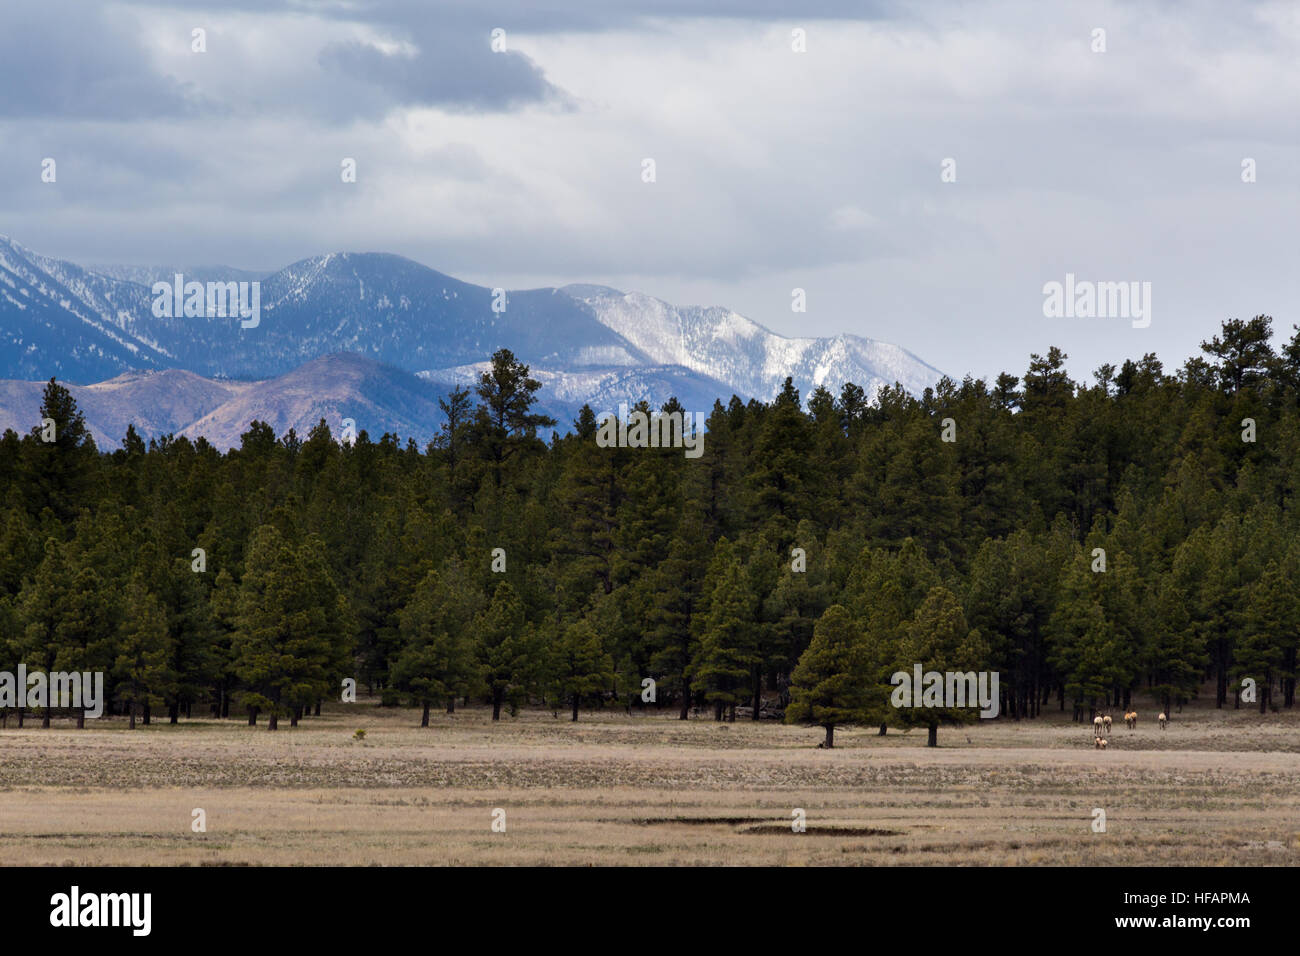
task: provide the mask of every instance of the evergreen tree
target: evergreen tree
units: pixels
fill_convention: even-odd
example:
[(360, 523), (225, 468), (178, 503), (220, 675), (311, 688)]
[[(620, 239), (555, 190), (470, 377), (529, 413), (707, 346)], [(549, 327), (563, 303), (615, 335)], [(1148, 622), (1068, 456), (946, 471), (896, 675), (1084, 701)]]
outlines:
[(649, 663), (658, 689), (677, 698), (680, 720), (688, 719), (691, 701), (690, 666), (697, 649), (692, 623), (701, 601), (702, 588), (708, 561), (708, 545), (702, 522), (688, 515), (679, 524), (670, 545), (667, 559), (646, 576), (646, 611), (644, 619), (645, 642), (653, 650)]
[(1257, 388), (1273, 368), (1275, 356), (1270, 344), (1272, 332), (1270, 316), (1258, 315), (1249, 320), (1229, 319), (1223, 323), (1222, 333), (1201, 344), (1202, 350), (1218, 360), (1213, 367), (1220, 386), (1227, 393), (1235, 393), (1245, 388)]
[(118, 654), (112, 666), (118, 697), (127, 705), (129, 714), (129, 729), (135, 729), (137, 716), (142, 706), (160, 706), (167, 696), (174, 693), (176, 675), (171, 666), (171, 646), (173, 642), (168, 633), (166, 615), (157, 597), (148, 591), (142, 574), (137, 574), (133, 579), (127, 594), (127, 610), (119, 631)]
[(580, 704), (584, 699), (598, 694), (608, 687), (613, 677), (613, 662), (603, 645), (599, 635), (589, 622), (580, 619), (562, 630), (552, 652), (555, 687), (558, 698), (570, 701), (572, 722), (578, 720)]
[(279, 716), (291, 715), (295, 724), (303, 706), (315, 701), (329, 685), (332, 654), (330, 618), (335, 609), (320, 603), (321, 583), (275, 527), (265, 524), (253, 534), (241, 585), (232, 651), (234, 670), (244, 687), (243, 702), (250, 712), (250, 724), (263, 710), (269, 714), (269, 729), (276, 730)]
[(1053, 643), (1052, 662), (1063, 683), (1065, 693), (1073, 702), (1075, 719), (1091, 721), (1105, 695), (1120, 679), (1121, 646), (1107, 620), (1100, 602), (1092, 590), (1091, 573), (1080, 554), (1065, 567), (1059, 586), (1060, 596), (1047, 626)]
[[(957, 597), (945, 587), (935, 586), (918, 608), (899, 648), (898, 669), (910, 678), (919, 663), (922, 672), (946, 672), (967, 673), (981, 670), (988, 659), (989, 648), (977, 630), (970, 630)], [(897, 717), (903, 724), (926, 726), (928, 731), (927, 746), (937, 747), (937, 730), (941, 724), (963, 724), (977, 719), (978, 710), (973, 701), (964, 708), (944, 705), (934, 706), (923, 700), (923, 705), (897, 708)]]
[(530, 411), (542, 382), (529, 376), (529, 366), (518, 361), (510, 350), (502, 348), (493, 354), (491, 370), (481, 373), (476, 391), (482, 403), (477, 410), (475, 419), (476, 441), (483, 450), (490, 465), (495, 487), (501, 488), (505, 465), (521, 452), (539, 445), (536, 435), (537, 428), (555, 426), (556, 420), (543, 414)]
[(791, 676), (791, 702), (784, 717), (787, 722), (802, 722), (822, 726), (825, 730), (824, 748), (833, 748), (835, 727), (846, 724), (878, 722), (881, 717), (881, 701), (867, 661), (866, 648), (850, 614), (842, 605), (832, 605), (816, 624), (811, 642), (800, 658)]
[(715, 720), (723, 720), (724, 709), (734, 721), (736, 705), (746, 698), (752, 669), (759, 661), (754, 619), (756, 602), (748, 587), (743, 569), (733, 546), (724, 538), (719, 542), (704, 585), (709, 596), (707, 609), (701, 620), (699, 646), (691, 667), (692, 690), (714, 706)]
[(535, 636), (526, 621), (523, 604), (514, 588), (507, 582), (501, 582), (496, 588), (489, 606), (478, 617), (474, 626), (476, 654), (492, 706), (492, 720), (499, 720), (502, 706), (508, 705), (513, 716), (521, 701), (536, 684), (542, 663)]
[(395, 686), (412, 694), (422, 708), (421, 727), (428, 727), (431, 704), (453, 702), (456, 697), (467, 695), (478, 681), (477, 667), (469, 630), (473, 617), (479, 612), (480, 596), (469, 580), (452, 567), (449, 572), (430, 571), (418, 587), (412, 599), (401, 613), (399, 627), (404, 646), (394, 663), (392, 679)]
[[(67, 632), (66, 609), (71, 603), (71, 574), (65, 546), (53, 538), (48, 538), (45, 543), (43, 559), (30, 583), (23, 589), (18, 616), (23, 631), (16, 644), (17, 655), (30, 671), (39, 671), (47, 674), (55, 669), (55, 661)], [(42, 711), (42, 727), (50, 727), (50, 710), (46, 706)], [(21, 727), (22, 713), (20, 709), (19, 718)]]
[(39, 517), (45, 508), (60, 522), (68, 522), (86, 505), (97, 464), (97, 450), (76, 400), (67, 389), (52, 377), (45, 387), (39, 413), (40, 421), (32, 430), (25, 444), (26, 457), (24, 482), (33, 516)]
[(1259, 713), (1264, 714), (1272, 702), (1274, 684), (1294, 676), (1295, 647), (1300, 633), (1300, 599), (1296, 596), (1294, 566), (1289, 567), (1275, 560), (1270, 562), (1257, 582), (1251, 587), (1244, 615), (1245, 629), (1235, 653), (1234, 675), (1239, 689), (1243, 678), (1255, 680)]

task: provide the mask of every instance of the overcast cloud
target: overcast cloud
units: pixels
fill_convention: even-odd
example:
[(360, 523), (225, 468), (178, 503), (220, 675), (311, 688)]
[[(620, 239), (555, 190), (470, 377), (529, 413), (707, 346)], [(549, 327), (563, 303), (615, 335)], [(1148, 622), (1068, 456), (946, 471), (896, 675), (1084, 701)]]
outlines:
[[(105, 4), (20, 0), (0, 5), (0, 232), (40, 252), (81, 262), (213, 262), (268, 270), (325, 251), (392, 251), (468, 280), (507, 288), (594, 281), (683, 303), (727, 305), (784, 334), (854, 333), (900, 344), (953, 375), (1023, 371), (1029, 354), (1062, 345), (1075, 375), (1152, 350), (1176, 367), (1227, 317), (1271, 313), (1282, 332), (1298, 322), (1297, 228), (1300, 205), (1300, 4), (1053, 4), (1039, 2), (890, 4), (725, 2), (445, 3), (436, 0)], [(1152, 282), (1152, 325), (1142, 330), (1121, 319), (1044, 319), (1042, 285), (1070, 272), (1084, 279)], [(57, 159), (58, 183), (41, 183), (41, 158)], [(790, 312), (792, 288), (807, 290), (808, 313)], [(343, 158), (356, 159), (358, 182), (340, 182)], [(956, 160), (957, 182), (940, 182), (944, 159)], [(206, 53), (190, 50), (195, 27), (206, 30)], [(1256, 161), (1257, 182), (1242, 183), (1243, 159)], [(791, 50), (794, 29), (806, 30), (807, 53)], [(643, 159), (656, 161), (657, 182), (642, 182)], [(1106, 30), (1106, 53), (1092, 52), (1094, 28)], [(495, 28), (505, 30), (505, 53), (489, 46)]]

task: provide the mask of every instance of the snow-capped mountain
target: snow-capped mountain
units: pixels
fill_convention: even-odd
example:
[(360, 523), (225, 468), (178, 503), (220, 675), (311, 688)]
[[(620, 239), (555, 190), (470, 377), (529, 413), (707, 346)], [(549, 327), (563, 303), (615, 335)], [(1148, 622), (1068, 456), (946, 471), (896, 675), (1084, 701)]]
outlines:
[[(579, 409), (586, 403), (596, 412), (615, 411), (621, 402), (631, 407), (642, 400), (657, 408), (669, 396), (675, 396), (685, 408), (707, 412), (716, 400), (735, 393), (728, 385), (681, 366), (613, 366), (578, 368), (572, 371), (558, 371), (533, 367), (530, 374), (544, 385), (540, 394), (561, 405)], [(491, 362), (484, 361), (452, 368), (422, 371), (419, 377), (429, 380), (469, 385), (477, 381), (480, 374), (490, 368)]]
[(257, 273), (212, 266), (184, 269), (115, 266), (90, 269), (38, 254), (0, 236), (0, 378), (34, 380), (55, 376), (76, 383), (102, 382), (132, 371), (177, 369), (220, 380), (271, 380), (330, 354), (352, 353), (436, 383), (469, 382), (497, 348), (510, 348), (543, 383), (542, 398), (560, 412), (589, 402), (597, 411), (643, 400), (656, 407), (674, 395), (689, 408), (704, 410), (731, 397), (771, 399), (788, 375), (805, 398), (817, 384), (837, 392), (849, 380), (871, 393), (896, 381), (915, 393), (937, 382), (941, 373), (902, 348), (851, 335), (787, 339), (726, 308), (678, 307), (647, 295), (588, 285), (503, 292), (461, 281), (399, 256), (374, 253), (337, 253), (307, 258), (259, 279), (259, 322), (247, 328), (237, 315), (155, 315), (152, 282), (171, 282), (177, 270), (189, 281), (220, 283), (252, 282)]
[(805, 398), (817, 385), (825, 385), (836, 394), (845, 382), (855, 382), (872, 395), (881, 387), (898, 383), (917, 394), (940, 379), (941, 373), (901, 347), (843, 333), (832, 338), (789, 338), (777, 335), (742, 315), (724, 308), (679, 307), (640, 293), (625, 293), (599, 286), (573, 285), (560, 289), (591, 309), (600, 323), (609, 328), (659, 364), (682, 366), (728, 384), (736, 393), (770, 400), (779, 390), (788, 375)]
[(73, 264), (37, 255), (0, 236), (0, 374), (7, 378), (46, 378), (54, 376), (87, 382), (130, 368), (160, 368), (169, 364), (169, 356), (159, 350), (140, 320), (148, 311), (148, 290), (143, 286), (121, 282), (91, 273)]

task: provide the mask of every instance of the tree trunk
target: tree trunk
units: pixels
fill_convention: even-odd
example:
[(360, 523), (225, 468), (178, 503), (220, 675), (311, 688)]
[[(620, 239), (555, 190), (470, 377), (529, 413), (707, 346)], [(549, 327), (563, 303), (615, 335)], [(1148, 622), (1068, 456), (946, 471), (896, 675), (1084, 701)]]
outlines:
[(500, 718), (501, 706), (502, 706), (503, 692), (499, 690), (494, 690), (493, 695), (493, 701), (492, 720), (497, 722)]
[(834, 724), (828, 724), (824, 726), (826, 732), (824, 744), (825, 749), (833, 749), (834, 731)]
[(715, 702), (715, 722), (722, 722), (723, 718), (723, 705), (721, 701)]
[(928, 730), (927, 747), (937, 747), (937, 736), (938, 724), (930, 724)]
[(454, 696), (448, 698), (446, 706), (446, 714), (454, 714), (456, 704)]
[(85, 711), (78, 711), (76, 719), (76, 729), (85, 729)]
[(45, 708), (42, 717), (42, 729), (49, 729), (51, 721), (51, 716), (48, 708)]
[(169, 705), (169, 723), (174, 725), (178, 723), (180, 707), (179, 702), (174, 702)]
[(430, 709), (430, 702), (426, 699), (423, 704), (421, 724), (419, 725), (423, 728), (427, 728), (429, 725)]
[(301, 707), (293, 707), (290, 715), (291, 719), (291, 728), (297, 727), (301, 712)]
[[(1295, 676), (1284, 677), (1281, 684), (1284, 706), (1289, 708), (1294, 707), (1296, 682)], [(1294, 675), (1296, 671), (1297, 657), (1297, 647), (1290, 647), (1285, 650), (1282, 668), (1284, 673)]]
[(574, 722), (578, 721), (579, 715), (579, 710), (580, 694), (575, 693), (572, 698), (572, 704), (571, 721)]
[(151, 721), (151, 705), (145, 704), (143, 708), (142, 723), (145, 725), (150, 725)]
[(19, 708), (17, 713), (18, 723), (18, 728), (21, 729), (23, 728), (24, 720), (24, 708)]
[(878, 736), (886, 736), (887, 732), (887, 724), (883, 722), (879, 726)]
[(688, 720), (691, 697), (689, 686), (686, 682), (685, 674), (682, 677), (683, 689), (679, 714), (679, 720)]
[(248, 711), (248, 726), (255, 726), (257, 721), (257, 708), (249, 706)]
[(278, 712), (273, 709), (269, 717), (268, 730), (273, 731), (278, 730)]
[(132, 701), (130, 707), (129, 728), (127, 729), (134, 730), (136, 727), (136, 721), (137, 705), (135, 701)]

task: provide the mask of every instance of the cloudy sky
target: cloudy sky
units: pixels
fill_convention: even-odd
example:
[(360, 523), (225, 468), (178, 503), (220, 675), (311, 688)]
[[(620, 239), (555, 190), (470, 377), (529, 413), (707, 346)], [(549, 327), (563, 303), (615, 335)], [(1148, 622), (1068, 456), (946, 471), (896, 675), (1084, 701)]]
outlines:
[[(160, 4), (9, 0), (0, 5), (0, 231), (36, 251), (80, 262), (214, 264), (266, 270), (329, 251), (392, 251), (472, 282), (514, 288), (594, 281), (687, 304), (727, 305), (784, 334), (853, 333), (900, 344), (955, 377), (1023, 371), (1030, 353), (1061, 345), (1076, 377), (1152, 350), (1175, 368), (1226, 318), (1268, 313), (1289, 334), (1300, 297), (1300, 3), (1251, 3), (851, 3), (846, 0), (618, 0), (482, 2), (471, 0), (214, 0)], [(1139, 330), (1123, 318), (1044, 318), (1043, 285), (1069, 273), (1090, 280), (1151, 282), (1151, 326)], [(57, 182), (40, 181), (43, 158), (57, 160)], [(791, 312), (793, 288), (806, 290), (807, 313)], [(341, 182), (343, 158), (356, 160), (357, 182)], [(956, 182), (941, 181), (944, 160), (955, 160)], [(205, 30), (206, 52), (193, 52), (194, 29)], [(643, 160), (655, 160), (655, 182), (643, 182)], [(1256, 182), (1243, 182), (1244, 160), (1254, 160)], [(504, 31), (504, 52), (491, 49), (496, 29)]]

